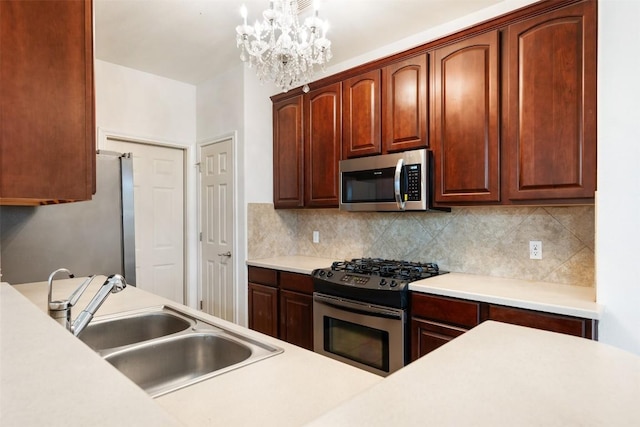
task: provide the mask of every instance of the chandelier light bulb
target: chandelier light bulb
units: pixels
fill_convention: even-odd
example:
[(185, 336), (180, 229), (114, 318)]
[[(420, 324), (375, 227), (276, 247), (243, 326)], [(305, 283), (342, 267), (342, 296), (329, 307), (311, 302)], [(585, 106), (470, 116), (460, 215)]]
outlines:
[(260, 81), (272, 81), (284, 92), (302, 84), (305, 92), (309, 90), (308, 83), (312, 80), (315, 65), (324, 70), (326, 64), (331, 58), (331, 43), (326, 37), (328, 23), (318, 16), (319, 0), (315, 0), (313, 15), (305, 20), (304, 25), (299, 24), (298, 15), (298, 0), (270, 0), (269, 7), (262, 14), (262, 21), (257, 21), (253, 26), (247, 25), (247, 8), (243, 5), (240, 11), (244, 24), (236, 27), (236, 43), (241, 52), (240, 57), (243, 62), (247, 62), (250, 68), (255, 68)]
[(248, 11), (245, 5), (243, 4), (240, 9), (240, 13), (242, 18), (243, 18), (245, 27), (247, 25), (247, 21)]

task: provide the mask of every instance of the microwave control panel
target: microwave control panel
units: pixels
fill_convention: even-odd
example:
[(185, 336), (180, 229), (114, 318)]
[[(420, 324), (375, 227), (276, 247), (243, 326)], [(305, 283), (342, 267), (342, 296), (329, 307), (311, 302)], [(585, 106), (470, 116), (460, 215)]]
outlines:
[(407, 191), (404, 197), (406, 201), (421, 201), (421, 168), (419, 164), (413, 164), (411, 165), (407, 165), (405, 169), (407, 176)]

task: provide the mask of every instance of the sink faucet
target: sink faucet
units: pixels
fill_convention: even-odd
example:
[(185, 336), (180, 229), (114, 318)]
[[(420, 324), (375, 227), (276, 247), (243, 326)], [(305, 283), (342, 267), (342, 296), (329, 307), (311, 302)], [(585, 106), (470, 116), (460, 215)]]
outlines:
[(52, 287), (54, 277), (59, 273), (65, 273), (71, 278), (75, 277), (67, 268), (61, 268), (51, 273), (48, 279), (48, 312), (51, 317), (55, 319), (64, 327), (76, 336), (80, 334), (86, 327), (92, 319), (95, 313), (106, 299), (110, 293), (118, 293), (126, 287), (126, 282), (123, 276), (116, 274), (110, 275), (87, 306), (77, 317), (75, 321), (71, 322), (71, 309), (77, 302), (80, 297), (95, 277), (95, 275), (90, 276), (70, 295), (69, 299), (52, 301)]

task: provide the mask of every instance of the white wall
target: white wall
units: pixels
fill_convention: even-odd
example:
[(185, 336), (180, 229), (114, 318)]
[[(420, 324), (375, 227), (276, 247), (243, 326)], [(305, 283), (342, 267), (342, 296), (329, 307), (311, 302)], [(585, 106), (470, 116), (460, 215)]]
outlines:
[(186, 146), (193, 145), (196, 135), (196, 90), (195, 86), (118, 65), (96, 59), (95, 66), (96, 113), (97, 127), (147, 139), (156, 139)]
[(239, 131), (238, 139), (242, 140), (242, 131), (244, 124), (243, 97), (244, 90), (243, 85), (243, 69), (242, 64), (239, 60), (237, 65), (228, 71), (212, 79), (197, 85), (196, 106), (197, 127), (196, 138), (199, 143), (233, 131)]
[[(185, 269), (187, 278), (188, 304), (195, 307), (197, 292), (195, 253), (197, 253), (196, 227), (195, 170), (195, 153), (194, 146), (196, 138), (196, 90), (195, 86), (95, 59), (96, 122), (100, 135), (110, 134), (174, 146), (187, 147), (187, 168), (186, 211), (185, 215), (187, 240)], [(98, 138), (98, 148), (102, 148), (102, 141)]]
[[(236, 137), (236, 177), (236, 216), (237, 246), (235, 250), (234, 265), (236, 284), (236, 305), (235, 322), (246, 326), (247, 314), (246, 274), (246, 196), (253, 197), (254, 192), (270, 192), (271, 168), (266, 179), (259, 171), (263, 163), (270, 163), (271, 153), (271, 121), (258, 121), (256, 126), (250, 118), (271, 115), (269, 96), (257, 83), (257, 79), (250, 76), (246, 77), (246, 71), (242, 62), (238, 61), (237, 65), (227, 72), (197, 86), (197, 140), (199, 144), (235, 133)], [(246, 150), (246, 140), (252, 142), (253, 149)], [(246, 180), (247, 174), (259, 177), (253, 181)], [(254, 175), (246, 171), (254, 170)], [(265, 153), (265, 142), (268, 147)]]
[(596, 217), (596, 238), (597, 300), (605, 309), (599, 328), (600, 341), (640, 354), (640, 139), (638, 131), (640, 84), (640, 58), (637, 53), (637, 48), (640, 44), (640, 32), (638, 28), (640, 13), (640, 3), (636, 0), (600, 0), (599, 5), (598, 93), (598, 193)]

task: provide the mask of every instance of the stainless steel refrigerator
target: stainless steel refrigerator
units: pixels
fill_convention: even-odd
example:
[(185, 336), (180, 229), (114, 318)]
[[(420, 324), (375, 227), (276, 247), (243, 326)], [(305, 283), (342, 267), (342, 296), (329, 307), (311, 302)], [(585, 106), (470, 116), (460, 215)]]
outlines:
[[(128, 284), (136, 285), (133, 183), (133, 168), (131, 155), (99, 150), (97, 156), (96, 171), (97, 183), (96, 193), (90, 201), (33, 207), (0, 206), (0, 281), (16, 284), (48, 280), (49, 273), (64, 266), (77, 276), (87, 276), (93, 274), (107, 275), (117, 273), (124, 276)], [(60, 165), (60, 167), (73, 167), (73, 165)]]

